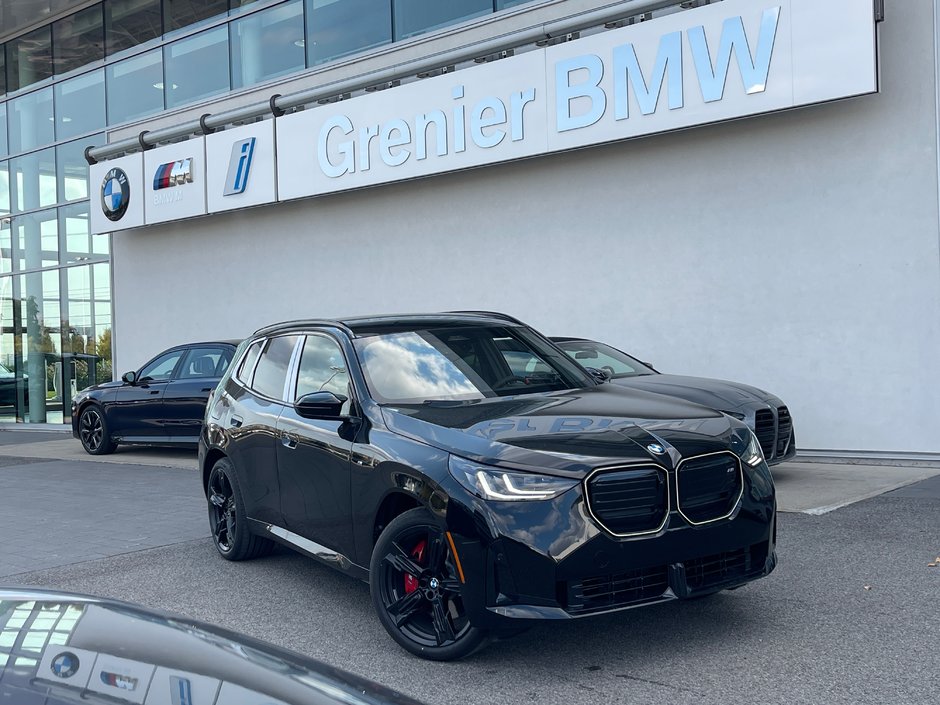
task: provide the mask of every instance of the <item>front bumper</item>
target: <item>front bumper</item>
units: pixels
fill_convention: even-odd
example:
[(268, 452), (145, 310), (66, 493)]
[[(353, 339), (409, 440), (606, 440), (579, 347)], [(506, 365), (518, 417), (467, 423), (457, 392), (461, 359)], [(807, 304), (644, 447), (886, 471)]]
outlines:
[[(464, 602), (474, 625), (496, 629), (515, 620), (568, 619), (610, 612), (676, 599), (688, 599), (739, 586), (769, 574), (776, 566), (776, 506), (772, 488), (768, 496), (760, 496), (754, 483), (749, 481), (731, 517), (708, 524), (693, 527), (673, 508), (659, 533), (618, 539), (599, 526), (586, 509), (582, 485), (548, 502), (488, 502), (471, 495), (457, 485), (447, 487), (450, 497), (446, 522), (454, 535), (466, 575)], [(758, 469), (770, 478), (766, 464)]]

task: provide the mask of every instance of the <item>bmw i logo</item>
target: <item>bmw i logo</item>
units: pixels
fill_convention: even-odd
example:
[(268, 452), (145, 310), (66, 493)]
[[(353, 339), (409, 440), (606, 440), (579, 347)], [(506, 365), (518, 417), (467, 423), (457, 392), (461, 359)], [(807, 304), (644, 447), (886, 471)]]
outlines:
[(665, 448), (660, 444), (656, 443), (652, 443), (647, 446), (647, 448), (651, 453), (659, 455), (665, 453)]
[(78, 657), (73, 652), (63, 652), (54, 658), (51, 664), (51, 671), (56, 676), (64, 679), (72, 677), (78, 671), (80, 664)]
[(101, 203), (103, 212), (110, 221), (119, 221), (125, 214), (129, 205), (130, 197), (130, 189), (127, 175), (121, 168), (112, 168), (105, 176), (101, 188)]

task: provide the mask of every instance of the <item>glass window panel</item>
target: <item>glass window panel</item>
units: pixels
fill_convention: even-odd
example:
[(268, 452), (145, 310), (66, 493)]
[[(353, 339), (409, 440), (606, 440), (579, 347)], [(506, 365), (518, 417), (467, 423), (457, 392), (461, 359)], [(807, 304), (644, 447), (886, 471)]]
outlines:
[(100, 69), (57, 84), (55, 86), (56, 138), (61, 140), (104, 128), (106, 124), (105, 107), (104, 70)]
[(306, 42), (310, 66), (345, 55), (392, 42), (392, 17), (390, 0), (306, 0), (308, 24)]
[(95, 254), (108, 256), (110, 253), (110, 236), (107, 234), (98, 234), (92, 236), (92, 252)]
[(109, 125), (128, 121), (161, 111), (164, 107), (163, 94), (163, 80), (162, 51), (158, 49), (109, 66), (106, 70), (108, 114)]
[(173, 372), (185, 351), (179, 350), (161, 356), (147, 365), (140, 371), (139, 378), (141, 381), (152, 380), (167, 380), (171, 377)]
[(228, 8), (228, 0), (164, 0), (164, 19), (166, 32), (185, 27), (227, 12)]
[(93, 324), (96, 337), (95, 355), (97, 354), (95, 383), (99, 383), (112, 380), (111, 320), (110, 265), (106, 263), (92, 265), (93, 279), (92, 292), (94, 296), (92, 309), (93, 317)]
[(9, 160), (9, 168), (11, 187), (11, 204), (15, 213), (54, 205), (57, 201), (55, 151), (54, 147), (34, 152)]
[(261, 394), (271, 398), (281, 400), (283, 396), (288, 366), (297, 338), (296, 336), (284, 336), (271, 339), (258, 362), (251, 387)]
[(104, 58), (104, 31), (102, 5), (98, 4), (53, 23), (53, 65), (55, 73), (62, 74)]
[[(7, 130), (7, 104), (3, 102), (0, 106), (0, 157), (8, 155)], [(2, 65), (0, 65), (0, 73), (3, 70)], [(0, 94), (2, 94), (3, 90), (0, 90)]]
[(19, 271), (58, 265), (58, 220), (55, 208), (12, 218), (13, 229), (14, 263)]
[(21, 308), (22, 324), (18, 331), (27, 383), (28, 401), (25, 419), (33, 423), (62, 422), (61, 371), (61, 326), (59, 286), (59, 272), (54, 270), (26, 274), (18, 277), (21, 296)]
[(519, 5), (529, 2), (532, 2), (532, 0), (496, 0), (496, 9), (498, 10), (505, 9)]
[(91, 242), (89, 222), (89, 202), (85, 202), (59, 208), (59, 228), (61, 235), (60, 243), (62, 264), (71, 264), (88, 260), (91, 254)]
[(162, 34), (161, 0), (106, 0), (104, 5), (105, 17), (105, 37), (107, 54), (111, 55), (121, 50), (136, 46), (158, 37)]
[(8, 102), (9, 140), (10, 153), (17, 153), (31, 150), (54, 142), (53, 89), (49, 88), (33, 92)]
[(6, 87), (5, 52), (5, 46), (0, 43), (0, 95), (5, 94), (7, 90)]
[(56, 160), (58, 167), (58, 191), (61, 201), (71, 201), (89, 197), (88, 175), (89, 168), (83, 154), (87, 146), (100, 145), (106, 141), (104, 133), (95, 135), (57, 146), (56, 151)]
[(17, 38), (6, 42), (7, 90), (12, 92), (52, 76), (51, 37), (51, 24)]
[(234, 21), (231, 25), (231, 40), (233, 88), (240, 88), (305, 68), (303, 4), (300, 0), (287, 3)]
[[(13, 266), (12, 238), (11, 229), (11, 219), (4, 218), (0, 220), (0, 273), (4, 274), (11, 273)], [(0, 282), (0, 286), (10, 283), (5, 278)], [(0, 369), (1, 374), (3, 369)]]
[(9, 169), (8, 163), (4, 161), (0, 163), (0, 219), (9, 214), (11, 205), (10, 196)]
[(394, 0), (395, 39), (399, 40), (493, 12), (492, 0), (440, 0), (430, 3), (425, 0)]
[(221, 26), (216, 28), (170, 44), (164, 48), (164, 57), (166, 81), (166, 108), (172, 108), (230, 90), (229, 71), (228, 32), (227, 26)]

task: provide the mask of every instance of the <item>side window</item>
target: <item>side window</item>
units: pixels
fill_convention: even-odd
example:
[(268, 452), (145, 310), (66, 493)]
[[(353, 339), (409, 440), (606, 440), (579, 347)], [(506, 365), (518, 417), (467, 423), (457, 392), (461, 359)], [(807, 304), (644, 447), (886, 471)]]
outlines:
[(177, 350), (162, 355), (145, 366), (141, 371), (138, 377), (141, 381), (149, 380), (156, 381), (164, 381), (170, 379), (174, 369), (185, 351), (183, 350)]
[(231, 357), (231, 350), (221, 347), (201, 347), (189, 349), (177, 379), (187, 379), (209, 377), (221, 377)]
[(247, 385), (250, 381), (250, 376), (264, 343), (264, 340), (253, 343), (243, 356), (235, 377), (243, 383)]
[(282, 399), (289, 364), (298, 336), (282, 336), (270, 339), (258, 362), (251, 385), (252, 389), (263, 395), (276, 399)]
[(327, 391), (349, 397), (349, 376), (344, 356), (338, 343), (330, 338), (318, 335), (311, 335), (306, 337), (300, 361), (296, 392), (296, 398), (318, 391)]

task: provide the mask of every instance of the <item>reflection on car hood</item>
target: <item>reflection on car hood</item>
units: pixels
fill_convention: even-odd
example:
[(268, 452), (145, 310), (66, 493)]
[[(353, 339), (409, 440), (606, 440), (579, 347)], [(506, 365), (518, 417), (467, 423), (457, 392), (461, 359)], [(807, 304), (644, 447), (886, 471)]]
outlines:
[(612, 379), (612, 383), (624, 387), (673, 396), (716, 409), (734, 411), (743, 407), (762, 406), (766, 404), (777, 406), (784, 404), (779, 398), (765, 391), (748, 385), (717, 379), (665, 374), (657, 374)]
[(91, 386), (79, 391), (78, 394), (85, 394), (100, 390), (105, 390), (123, 386), (124, 384), (121, 380), (110, 381)]
[(0, 666), (0, 701), (12, 703), (42, 702), (51, 705), (95, 703), (143, 703), (147, 705), (197, 705), (280, 705), (308, 703), (355, 705), (418, 705), (416, 701), (379, 685), (302, 656), (220, 628), (118, 602), (49, 591), (0, 589), (0, 632), (29, 629), (34, 616), (57, 617), (56, 635), (64, 631), (63, 644), (46, 643), (41, 653), (4, 660)]
[(672, 459), (728, 449), (735, 434), (746, 439), (748, 432), (742, 424), (707, 408), (669, 397), (604, 384), (593, 388), (481, 400), (452, 405), (407, 405), (383, 408), (385, 421), (391, 430), (460, 456), (480, 462), (580, 478), (597, 466), (638, 460), (662, 462), (664, 456), (648, 450), (651, 444), (665, 445)]

